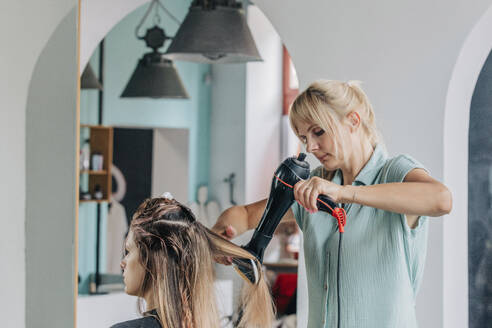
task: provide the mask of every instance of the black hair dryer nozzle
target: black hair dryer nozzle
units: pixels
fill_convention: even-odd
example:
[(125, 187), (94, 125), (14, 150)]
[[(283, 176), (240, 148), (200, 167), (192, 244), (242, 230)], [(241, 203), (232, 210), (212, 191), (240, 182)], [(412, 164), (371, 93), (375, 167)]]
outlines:
[[(256, 229), (250, 242), (243, 247), (257, 258), (262, 264), (264, 251), (272, 238), (274, 232), (283, 216), (292, 205), (294, 201), (293, 187), (298, 181), (309, 178), (310, 170), (309, 164), (304, 160), (306, 156), (304, 153), (300, 153), (298, 157), (291, 157), (284, 160), (275, 172), (271, 186), (271, 190), (264, 213)], [(233, 263), (235, 268), (243, 278), (245, 278), (255, 285), (258, 281), (258, 272), (261, 268), (257, 268), (254, 261), (235, 259)]]

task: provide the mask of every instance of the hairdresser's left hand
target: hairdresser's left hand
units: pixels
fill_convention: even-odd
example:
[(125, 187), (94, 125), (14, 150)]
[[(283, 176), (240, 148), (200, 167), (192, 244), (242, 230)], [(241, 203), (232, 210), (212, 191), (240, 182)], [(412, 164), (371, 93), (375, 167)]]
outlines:
[(337, 203), (341, 201), (341, 195), (343, 187), (339, 185), (321, 178), (317, 177), (313, 177), (307, 180), (302, 180), (294, 185), (294, 196), (298, 203), (311, 213), (315, 213), (318, 209), (316, 204), (318, 195), (322, 194), (327, 196)]

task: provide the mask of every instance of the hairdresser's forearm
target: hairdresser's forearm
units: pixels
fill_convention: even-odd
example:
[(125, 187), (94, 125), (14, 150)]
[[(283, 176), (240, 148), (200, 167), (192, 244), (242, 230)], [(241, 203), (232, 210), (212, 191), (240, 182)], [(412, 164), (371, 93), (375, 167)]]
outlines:
[(227, 226), (232, 226), (235, 230), (237, 235), (241, 234), (248, 230), (248, 213), (245, 206), (233, 206), (223, 212), (219, 217), (216, 223), (213, 227), (212, 230), (220, 234), (222, 234), (225, 230)]
[(406, 182), (402, 183), (392, 183), (364, 186), (354, 186), (350, 185), (344, 186), (341, 191), (341, 202), (346, 203), (356, 203), (384, 210), (411, 215), (428, 216), (441, 216), (449, 213), (451, 209), (451, 195), (447, 188), (438, 183), (416, 182)]

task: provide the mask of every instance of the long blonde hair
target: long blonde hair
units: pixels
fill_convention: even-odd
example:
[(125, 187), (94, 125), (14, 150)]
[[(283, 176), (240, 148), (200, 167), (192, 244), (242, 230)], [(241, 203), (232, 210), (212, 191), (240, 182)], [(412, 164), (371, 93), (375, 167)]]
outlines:
[[(219, 327), (219, 315), (216, 302), (214, 282), (215, 278), (214, 258), (221, 256), (256, 259), (253, 255), (209, 230), (197, 221), (190, 210), (175, 200), (164, 198), (146, 199), (139, 207), (133, 217), (130, 228), (133, 233), (136, 245), (139, 250), (141, 263), (146, 271), (145, 277), (141, 283), (139, 296), (150, 293), (154, 304), (157, 305), (158, 320), (163, 328), (212, 328)], [(237, 327), (270, 328), (275, 315), (271, 296), (265, 280), (261, 276), (258, 285), (245, 284), (240, 302), (242, 316)]]
[(335, 153), (339, 152), (338, 145), (343, 143), (339, 127), (341, 122), (350, 112), (357, 111), (360, 117), (363, 130), (365, 135), (373, 147), (378, 143), (382, 143), (382, 138), (377, 128), (373, 108), (367, 96), (360, 86), (360, 81), (351, 81), (345, 82), (333, 80), (319, 80), (312, 83), (307, 89), (297, 96), (291, 107), (289, 116), (291, 127), (299, 138), (297, 126), (298, 122), (308, 122), (318, 124), (323, 130), (328, 131), (335, 141)]

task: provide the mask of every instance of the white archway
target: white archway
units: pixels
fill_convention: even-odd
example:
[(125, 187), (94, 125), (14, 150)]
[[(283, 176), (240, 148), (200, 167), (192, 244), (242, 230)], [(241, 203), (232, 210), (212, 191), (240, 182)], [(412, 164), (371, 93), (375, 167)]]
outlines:
[(452, 212), (443, 224), (443, 297), (443, 326), (447, 328), (468, 327), (468, 205), (468, 152), (470, 107), (473, 94), (480, 72), (492, 48), (492, 7), (489, 7), (468, 36), (461, 50), (454, 68), (447, 92), (444, 122), (444, 175), (444, 180), (447, 185), (452, 190), (454, 202)]

